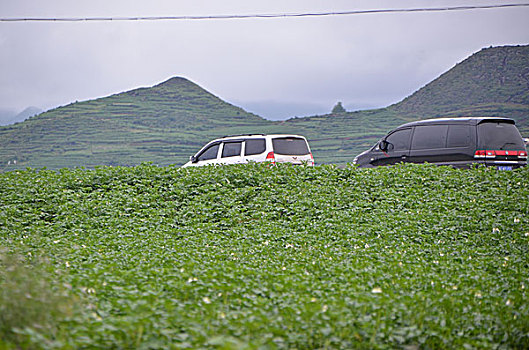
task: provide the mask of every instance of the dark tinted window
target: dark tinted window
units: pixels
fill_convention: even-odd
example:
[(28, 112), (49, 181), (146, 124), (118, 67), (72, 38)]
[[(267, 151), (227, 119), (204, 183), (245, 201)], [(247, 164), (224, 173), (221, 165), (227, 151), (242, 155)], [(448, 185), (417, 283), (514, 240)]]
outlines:
[(288, 137), (281, 138), (275, 138), (272, 140), (274, 152), (278, 154), (285, 155), (304, 155), (309, 154), (308, 146), (305, 140), (300, 138)]
[(426, 126), (417, 126), (414, 131), (412, 145), (412, 149), (416, 150), (425, 149), (430, 149), (445, 148), (448, 128), (448, 125), (428, 125)]
[(512, 124), (503, 122), (485, 122), (478, 125), (478, 135), (480, 148), (494, 150), (517, 150), (524, 149), (524, 145), (523, 140), (516, 126)]
[(220, 144), (215, 144), (211, 146), (210, 146), (201, 153), (198, 158), (199, 161), (213, 159), (215, 159), (217, 156), (219, 145)]
[(447, 148), (466, 147), (470, 146), (470, 141), (471, 135), (470, 137), (471, 127), (468, 125), (450, 125), (448, 129), (447, 144)]
[(249, 139), (245, 141), (246, 146), (245, 147), (245, 155), (247, 156), (260, 154), (264, 152), (266, 148), (265, 139)]
[(222, 156), (223, 158), (227, 157), (240, 156), (241, 152), (241, 150), (242, 142), (225, 142), (223, 147)]
[(410, 139), (411, 129), (403, 129), (395, 132), (389, 135), (386, 139), (389, 145), (388, 150), (391, 151), (397, 151), (408, 150), (410, 145)]

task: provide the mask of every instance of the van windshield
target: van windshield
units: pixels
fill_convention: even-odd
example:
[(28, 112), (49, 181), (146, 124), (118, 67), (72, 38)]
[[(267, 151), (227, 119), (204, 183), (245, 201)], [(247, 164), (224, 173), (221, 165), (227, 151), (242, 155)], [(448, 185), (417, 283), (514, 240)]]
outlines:
[(275, 138), (272, 140), (274, 153), (282, 155), (305, 155), (309, 154), (309, 151), (307, 143), (304, 139), (300, 138), (290, 137), (284, 137), (280, 138)]
[(522, 137), (515, 125), (504, 122), (485, 122), (478, 125), (479, 148), (494, 150), (521, 150), (525, 149)]

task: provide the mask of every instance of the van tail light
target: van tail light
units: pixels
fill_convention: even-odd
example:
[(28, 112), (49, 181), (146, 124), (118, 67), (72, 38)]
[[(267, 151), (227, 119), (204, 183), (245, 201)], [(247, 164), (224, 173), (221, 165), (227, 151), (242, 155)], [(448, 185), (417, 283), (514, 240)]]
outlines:
[(474, 158), (482, 158), (480, 159), (486, 158), (488, 159), (497, 157), (496, 156), (496, 151), (492, 150), (477, 150), (475, 153)]
[(310, 153), (310, 154), (312, 165), (314, 165), (314, 159), (312, 153)]
[(484, 150), (479, 150), (475, 151), (475, 153), (474, 158), (485, 158), (486, 156), (486, 151)]
[(272, 151), (267, 154), (266, 159), (267, 161), (271, 161), (272, 164), (275, 164), (275, 156), (274, 151), (273, 153)]
[(516, 156), (519, 158), (523, 159), (527, 159), (527, 152), (525, 151), (502, 150), (477, 150), (475, 153), (474, 158), (481, 158), (481, 159), (485, 158), (489, 159), (494, 158), (497, 156)]

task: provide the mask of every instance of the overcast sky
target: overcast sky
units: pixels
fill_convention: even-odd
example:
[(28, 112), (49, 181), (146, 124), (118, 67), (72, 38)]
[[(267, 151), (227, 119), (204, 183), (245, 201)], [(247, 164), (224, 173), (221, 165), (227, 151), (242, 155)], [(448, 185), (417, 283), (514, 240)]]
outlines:
[[(491, 46), (529, 44), (529, 6), (516, 8), (458, 11), (356, 15), (300, 18), (106, 22), (0, 22), (0, 110), (20, 111), (29, 106), (49, 109), (76, 101), (92, 99), (140, 87), (152, 86), (175, 76), (185, 77), (223, 99), (269, 119), (328, 113), (339, 100), (349, 110), (383, 107), (401, 100), (480, 49)], [(0, 17), (84, 17), (163, 16), (296, 13), (517, 3), (529, 3), (525, 0), (343, 0), (269, 0), (263, 1), (241, 0), (152, 0), (148, 1), (114, 0), (0, 0)]]

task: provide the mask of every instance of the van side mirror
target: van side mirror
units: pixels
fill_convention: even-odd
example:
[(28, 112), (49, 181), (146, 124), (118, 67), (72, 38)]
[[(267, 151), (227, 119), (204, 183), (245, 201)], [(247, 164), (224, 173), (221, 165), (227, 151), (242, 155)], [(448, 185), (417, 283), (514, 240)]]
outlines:
[(379, 143), (378, 148), (383, 151), (387, 151), (389, 147), (389, 143), (385, 140), (381, 140)]
[(190, 160), (192, 163), (196, 163), (198, 162), (198, 158), (195, 156), (190, 156)]

